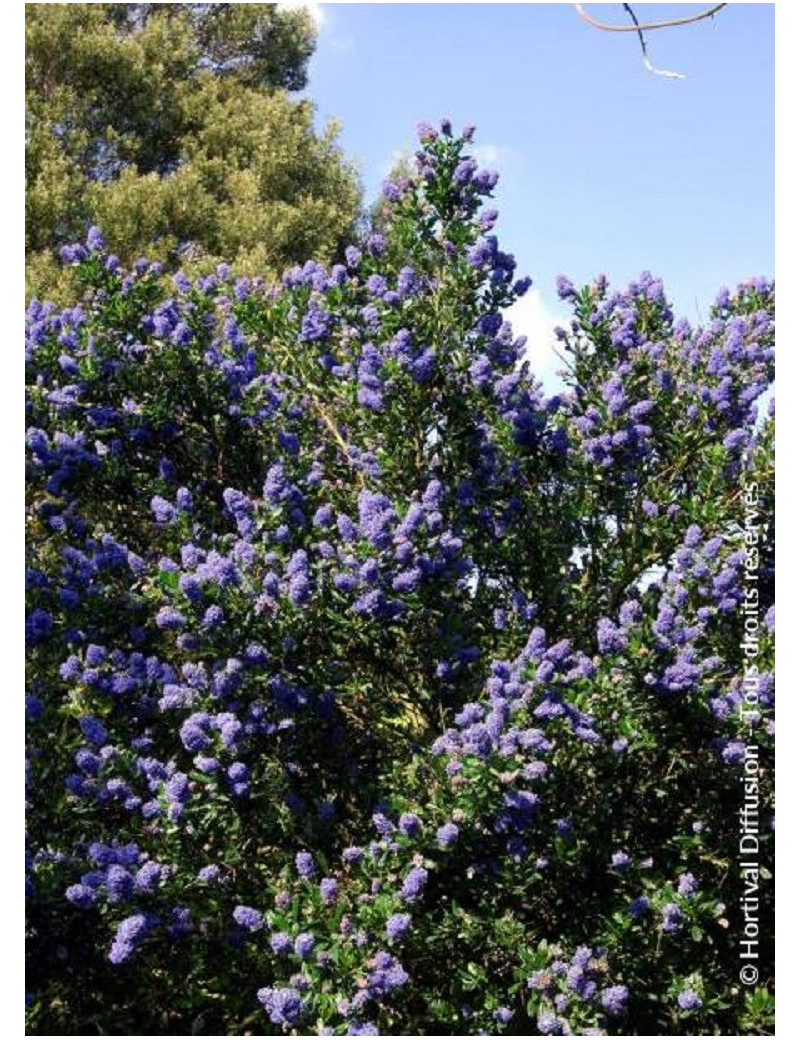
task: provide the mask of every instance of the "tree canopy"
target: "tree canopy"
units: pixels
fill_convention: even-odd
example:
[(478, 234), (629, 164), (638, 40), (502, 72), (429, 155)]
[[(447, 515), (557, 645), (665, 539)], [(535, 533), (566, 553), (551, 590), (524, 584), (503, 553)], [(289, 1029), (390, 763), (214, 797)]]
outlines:
[(308, 61), (316, 44), (313, 22), (305, 9), (281, 9), (275, 4), (26, 4), (26, 242), (29, 292), (39, 295), (57, 294), (64, 281), (54, 260), (58, 247), (81, 236), (93, 222), (106, 227), (110, 248), (127, 264), (143, 253), (196, 269), (210, 269), (222, 256), (243, 273), (276, 271), (302, 258), (331, 258), (351, 233), (360, 202), (357, 177), (338, 146), (336, 125), (316, 131), (313, 104), (290, 95), (306, 86)]

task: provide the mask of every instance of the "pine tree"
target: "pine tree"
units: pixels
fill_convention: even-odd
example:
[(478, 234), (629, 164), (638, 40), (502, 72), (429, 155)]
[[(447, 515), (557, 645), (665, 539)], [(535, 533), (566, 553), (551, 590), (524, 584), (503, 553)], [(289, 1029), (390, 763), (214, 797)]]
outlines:
[(314, 25), (305, 9), (281, 10), (276, 4), (26, 4), (26, 247), (30, 293), (59, 296), (64, 284), (54, 257), (60, 245), (80, 237), (91, 223), (102, 226), (112, 249), (128, 264), (141, 254), (199, 269), (212, 267), (222, 256), (243, 273), (275, 271), (301, 258), (330, 258), (352, 231), (359, 203), (358, 179), (339, 149), (335, 124), (317, 132), (311, 102), (291, 96), (306, 85), (308, 61), (315, 45)]

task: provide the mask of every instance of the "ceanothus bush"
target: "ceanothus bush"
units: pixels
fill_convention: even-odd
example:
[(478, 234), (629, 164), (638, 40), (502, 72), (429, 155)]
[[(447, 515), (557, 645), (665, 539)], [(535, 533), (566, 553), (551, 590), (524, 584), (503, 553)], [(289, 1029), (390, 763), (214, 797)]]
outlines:
[[(330, 270), (312, 262), (286, 272), (278, 285), (235, 277), (226, 266), (195, 281), (143, 260), (124, 271), (97, 229), (62, 254), (86, 287), (81, 299), (63, 311), (34, 299), (27, 310), (27, 769), (28, 1031), (35, 1034), (399, 1035), (764, 1033), (771, 1020), (774, 563), (772, 408), (762, 404), (773, 380), (774, 285), (758, 278), (719, 296), (705, 326), (675, 320), (661, 283), (648, 273), (618, 292), (603, 277), (581, 290), (562, 277), (558, 292), (574, 306), (572, 326), (558, 331), (566, 366), (564, 391), (545, 394), (502, 312), (530, 286), (492, 232), (497, 215), (486, 203), (498, 178), (470, 157), (471, 128), (456, 137), (446, 121), (439, 132), (423, 125), (414, 178), (386, 185), (387, 226), (351, 246)], [(740, 981), (740, 942), (757, 904), (759, 986)], [(759, 851), (748, 904), (739, 860), (743, 806)]]

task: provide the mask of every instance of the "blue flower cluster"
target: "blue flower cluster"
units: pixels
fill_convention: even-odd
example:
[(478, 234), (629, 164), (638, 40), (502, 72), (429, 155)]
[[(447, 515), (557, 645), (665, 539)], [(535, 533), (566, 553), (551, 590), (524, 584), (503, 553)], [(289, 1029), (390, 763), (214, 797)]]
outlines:
[(606, 949), (593, 950), (585, 945), (577, 948), (569, 958), (559, 956), (544, 967), (538, 969), (527, 979), (527, 987), (535, 996), (537, 1010), (536, 1025), (541, 1035), (574, 1035), (578, 1023), (591, 1027), (580, 1029), (582, 1033), (605, 1033), (606, 1029), (597, 1029), (598, 1024), (607, 1025), (609, 1020), (623, 1017), (626, 1013), (629, 993), (627, 987), (621, 984), (607, 985), (609, 968)]

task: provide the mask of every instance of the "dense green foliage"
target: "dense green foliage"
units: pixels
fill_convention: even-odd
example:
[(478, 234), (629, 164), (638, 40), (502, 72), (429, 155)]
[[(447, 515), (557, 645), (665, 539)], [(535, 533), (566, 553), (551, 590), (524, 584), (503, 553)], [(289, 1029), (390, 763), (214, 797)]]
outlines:
[(315, 42), (313, 25), (305, 9), (279, 10), (276, 4), (99, 4), (26, 4), (26, 240), (29, 288), (34, 296), (70, 292), (55, 261), (57, 247), (80, 238), (94, 222), (108, 229), (109, 247), (127, 264), (143, 254), (198, 270), (210, 270), (223, 257), (243, 273), (278, 272), (287, 264), (312, 257), (328, 260), (351, 234), (359, 203), (357, 179), (336, 144), (336, 126), (315, 132), (312, 103), (289, 96), (306, 85), (306, 67)]
[[(676, 320), (660, 282), (647, 273), (617, 292), (601, 277), (581, 290), (559, 280), (575, 319), (559, 334), (569, 371), (562, 393), (545, 394), (502, 313), (529, 285), (491, 233), (497, 214), (482, 207), (497, 178), (469, 158), (471, 131), (457, 138), (446, 123), (440, 133), (423, 126), (413, 175), (387, 185), (382, 226), (330, 267), (309, 261), (275, 283), (233, 277), (229, 268), (167, 284), (158, 266), (123, 270), (97, 232), (62, 253), (84, 290), (65, 310), (34, 301), (28, 309), (28, 1031), (36, 1035), (163, 1034), (738, 1035), (772, 1030), (774, 646), (773, 407), (774, 285), (758, 278), (718, 297), (704, 326)], [(758, 956), (741, 957), (755, 919)], [(741, 810), (753, 833), (740, 845)]]

